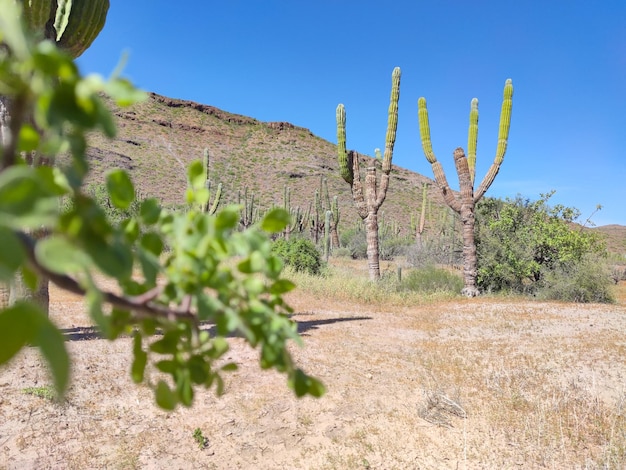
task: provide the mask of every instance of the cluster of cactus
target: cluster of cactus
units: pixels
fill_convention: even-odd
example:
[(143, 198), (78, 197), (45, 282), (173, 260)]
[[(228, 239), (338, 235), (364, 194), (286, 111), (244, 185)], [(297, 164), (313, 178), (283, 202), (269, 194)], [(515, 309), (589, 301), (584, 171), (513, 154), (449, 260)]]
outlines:
[(290, 214), (290, 222), (286, 227), (283, 233), (285, 239), (289, 239), (291, 234), (295, 232), (300, 234), (304, 233), (308, 226), (311, 209), (311, 204), (306, 211), (302, 211), (300, 207), (291, 208), (290, 192), (290, 188), (285, 184), (283, 195), (283, 209)]
[(23, 10), (22, 16), (28, 28), (41, 37), (53, 41), (59, 47), (75, 58), (81, 55), (93, 42), (104, 26), (109, 7), (109, 0), (18, 0)]
[(241, 190), (238, 190), (238, 203), (241, 207), (240, 216), (240, 221), (239, 225), (241, 230), (247, 229), (260, 219), (260, 215), (258, 207), (255, 206), (255, 196), (253, 191), (248, 198), (248, 188), (244, 187), (243, 196)]
[(211, 194), (210, 166), (210, 160), (208, 148), (205, 148), (203, 158), (204, 180), (204, 186), (208, 192), (208, 196), (205, 203), (202, 204), (200, 208), (202, 212), (210, 214), (215, 214), (220, 203), (222, 192), (222, 183), (219, 183), (214, 194)]
[(411, 232), (415, 234), (416, 245), (420, 248), (422, 247), (422, 235), (423, 235), (426, 223), (427, 210), (430, 208), (428, 196), (428, 191), (429, 183), (424, 182), (422, 185), (422, 199), (419, 214), (411, 214), (410, 222), (410, 226)]
[[(338, 231), (338, 226), (340, 219), (340, 214), (338, 200), (338, 196), (334, 196), (331, 201), (329, 192), (327, 179), (322, 176), (320, 179), (320, 188), (315, 190), (314, 202), (315, 212), (311, 216), (311, 235), (316, 244), (319, 243), (321, 237), (325, 235), (327, 230), (329, 235), (331, 248), (339, 248), (340, 246)], [(330, 213), (328, 222), (326, 221), (328, 211)]]

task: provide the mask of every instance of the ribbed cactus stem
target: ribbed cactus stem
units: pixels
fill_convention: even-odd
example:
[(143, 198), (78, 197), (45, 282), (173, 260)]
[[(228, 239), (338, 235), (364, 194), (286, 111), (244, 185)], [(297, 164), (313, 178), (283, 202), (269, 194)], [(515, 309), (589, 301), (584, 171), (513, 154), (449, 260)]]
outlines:
[(324, 235), (323, 243), (324, 247), (324, 257), (326, 261), (328, 261), (330, 252), (330, 229), (332, 213), (330, 210), (327, 210), (325, 214)]
[(501, 111), (497, 148), (495, 160), (498, 164), (502, 163), (507, 147), (511, 116), (512, 106), (513, 87), (511, 79), (506, 79), (503, 95), (503, 101)]
[(20, 0), (23, 7), (23, 16), (28, 26), (32, 31), (56, 42), (58, 46), (66, 51), (73, 57), (78, 57), (91, 45), (104, 26), (109, 7), (109, 0)]
[(375, 156), (376, 160), (377, 160), (382, 163), (383, 159), (382, 153), (381, 152), (379, 148), (375, 148), (374, 153), (375, 151)]
[(333, 216), (334, 224), (338, 225), (340, 218), (339, 208), (338, 201), (338, 196), (334, 196), (331, 205), (331, 211)]
[(424, 153), (427, 160), (431, 164), (437, 161), (436, 157), (433, 151), (432, 146), (429, 123), (428, 113), (425, 98), (422, 97), (418, 99), (418, 112), (420, 136)]
[(340, 172), (342, 177), (348, 184), (352, 184), (354, 176), (353, 171), (352, 163), (349, 158), (346, 145), (346, 116), (344, 104), (339, 104), (336, 111), (337, 129), (337, 138), (338, 160), (340, 168)]
[(398, 119), (398, 105), (400, 93), (400, 87), (401, 71), (399, 67), (395, 67), (392, 73), (392, 85), (389, 108), (388, 111), (388, 121), (385, 144), (385, 150), (383, 160), (382, 171), (387, 174), (390, 172), (394, 146), (395, 144)]
[(473, 184), (475, 178), (477, 145), (478, 131), (478, 101), (475, 97), (471, 102), (470, 117), (470, 121), (468, 133), (468, 152), (467, 156), (471, 180)]
[[(220, 182), (213, 196), (211, 192), (210, 169), (210, 158), (208, 149), (205, 147), (203, 157), (204, 181), (204, 186), (208, 193), (207, 201), (201, 205), (201, 211), (212, 215), (216, 213), (220, 203), (222, 191), (222, 185)], [(211, 205), (211, 196), (213, 197), (213, 201)]]

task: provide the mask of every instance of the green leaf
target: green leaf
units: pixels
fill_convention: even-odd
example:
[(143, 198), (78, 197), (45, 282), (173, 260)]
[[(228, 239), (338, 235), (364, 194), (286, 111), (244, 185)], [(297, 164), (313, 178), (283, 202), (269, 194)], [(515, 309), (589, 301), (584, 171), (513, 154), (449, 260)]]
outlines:
[(179, 340), (181, 335), (181, 331), (171, 330), (165, 333), (161, 339), (155, 342), (150, 345), (150, 350), (159, 354), (173, 354), (177, 351), (178, 347)]
[(16, 229), (35, 228), (53, 224), (58, 213), (58, 207), (57, 196), (62, 193), (62, 189), (55, 185), (52, 170), (48, 168), (46, 172), (43, 168), (34, 169), (27, 166), (13, 166), (0, 173), (0, 225), (11, 227)]
[(188, 169), (188, 178), (191, 188), (197, 191), (201, 188), (203, 188), (206, 180), (206, 175), (204, 169), (203, 163), (198, 160), (194, 160), (190, 165)]
[(29, 152), (34, 151), (38, 148), (39, 142), (39, 134), (31, 125), (25, 124), (20, 130), (19, 136), (18, 149), (21, 152)]
[(175, 408), (177, 404), (177, 400), (176, 396), (170, 389), (166, 382), (161, 379), (158, 383), (155, 391), (156, 395), (156, 401), (158, 406), (165, 410), (171, 411)]
[(42, 312), (40, 315), (38, 332), (34, 340), (34, 344), (38, 346), (49, 364), (59, 397), (63, 396), (69, 382), (70, 368), (70, 359), (64, 344), (65, 339), (62, 333), (48, 319)]
[(232, 209), (232, 207), (228, 207), (218, 212), (216, 220), (216, 229), (221, 230), (231, 230), (235, 228), (239, 222), (240, 216), (239, 212)]
[(64, 345), (64, 338), (62, 334), (36, 305), (28, 302), (18, 302), (12, 306), (0, 312), (0, 364), (6, 363), (23, 347), (29, 343), (39, 347), (50, 367), (59, 397), (63, 395), (67, 387), (69, 376), (69, 358)]
[(12, 280), (14, 274), (24, 260), (26, 255), (22, 244), (12, 230), (0, 226), (0, 281), (9, 282)]
[(238, 365), (235, 363), (229, 363), (222, 366), (221, 370), (224, 371), (234, 371), (238, 370)]
[(142, 201), (140, 208), (140, 214), (142, 221), (145, 225), (152, 225), (158, 222), (161, 212), (161, 208), (157, 199), (153, 198), (149, 198)]
[(199, 384), (204, 384), (208, 379), (210, 370), (205, 361), (202, 357), (198, 356), (193, 356), (188, 360), (188, 365), (191, 379), (194, 383)]
[(70, 242), (64, 237), (52, 235), (36, 243), (35, 253), (37, 260), (45, 267), (53, 272), (61, 274), (74, 274), (85, 270), (91, 263), (90, 259), (82, 250), (77, 250), (75, 244)]
[(135, 199), (135, 192), (133, 184), (128, 174), (124, 170), (118, 169), (109, 173), (106, 178), (107, 188), (112, 202), (118, 209), (127, 210)]
[(37, 323), (33, 312), (34, 306), (28, 303), (20, 302), (0, 312), (0, 365), (8, 362), (25, 344), (30, 343), (37, 333)]
[(286, 279), (278, 279), (270, 288), (270, 293), (276, 295), (284, 294), (293, 290), (296, 286), (294, 283)]
[(109, 245), (99, 238), (90, 238), (84, 241), (86, 250), (98, 267), (106, 274), (114, 278), (123, 279), (129, 278), (132, 272), (133, 260), (132, 252), (129, 246), (119, 241), (116, 241)]
[(263, 219), (261, 223), (261, 228), (266, 231), (270, 233), (277, 233), (285, 229), (285, 228), (290, 222), (290, 214), (285, 210), (281, 208), (274, 208), (267, 213)]
[(321, 382), (307, 375), (300, 369), (296, 369), (293, 373), (289, 380), (289, 384), (293, 389), (297, 397), (301, 397), (307, 394), (309, 394), (315, 397), (321, 397), (325, 392), (325, 388)]
[(143, 235), (141, 239), (141, 246), (149, 252), (158, 257), (162, 252), (164, 246), (163, 242), (161, 238), (158, 234), (152, 232), (148, 232)]
[(140, 333), (135, 333), (133, 340), (133, 351), (134, 359), (131, 368), (131, 374), (132, 380), (136, 383), (141, 383), (144, 378), (144, 374), (147, 361), (147, 354), (142, 348), (142, 337)]

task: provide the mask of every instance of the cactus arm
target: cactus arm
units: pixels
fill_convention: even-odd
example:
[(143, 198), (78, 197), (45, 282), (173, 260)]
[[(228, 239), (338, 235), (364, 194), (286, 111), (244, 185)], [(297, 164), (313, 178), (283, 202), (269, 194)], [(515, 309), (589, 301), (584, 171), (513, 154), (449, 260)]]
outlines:
[[(48, 0), (23, 0), (19, 2), (22, 4), (23, 12), (22, 14), (25, 22), (30, 30), (40, 34), (45, 32), (47, 23), (54, 14), (56, 9), (56, 2)], [(56, 37), (50, 39), (56, 40)]]
[(348, 184), (352, 185), (354, 178), (353, 165), (346, 147), (346, 116), (344, 104), (339, 104), (336, 111), (337, 129), (337, 138), (338, 160), (340, 168), (340, 172), (342, 177)]
[(219, 183), (214, 196), (213, 202), (210, 208), (208, 213), (212, 215), (215, 214), (219, 206), (221, 200), (222, 190), (222, 183)]
[(400, 87), (401, 71), (399, 67), (395, 67), (392, 73), (392, 85), (389, 108), (388, 111), (388, 121), (385, 144), (385, 149), (383, 159), (382, 169), (383, 173), (390, 174), (394, 147), (396, 138), (398, 118), (398, 105), (400, 93)]
[(104, 26), (109, 7), (109, 0), (57, 0), (57, 7), (54, 25), (57, 33), (57, 44), (63, 49), (69, 52), (75, 58), (81, 55), (93, 42)]
[(512, 105), (513, 87), (511, 79), (506, 79), (503, 95), (503, 101), (501, 109), (501, 113), (499, 129), (498, 142), (497, 150), (495, 159), (498, 164), (502, 163), (508, 143), (508, 138), (510, 127)]
[(431, 165), (437, 161), (436, 157), (433, 151), (430, 133), (428, 113), (425, 98), (422, 97), (418, 99), (418, 112), (420, 136), (424, 153), (426, 158)]
[(470, 123), (468, 133), (468, 155), (467, 155), (471, 181), (473, 185), (475, 179), (476, 163), (477, 142), (478, 132), (478, 101), (475, 97), (471, 102), (470, 119)]
[(507, 148), (510, 125), (512, 106), (513, 87), (511, 79), (506, 79), (503, 95), (503, 101), (501, 111), (498, 140), (496, 155), (492, 164), (480, 185), (474, 196), (474, 201), (478, 202), (490, 187), (498, 173)]

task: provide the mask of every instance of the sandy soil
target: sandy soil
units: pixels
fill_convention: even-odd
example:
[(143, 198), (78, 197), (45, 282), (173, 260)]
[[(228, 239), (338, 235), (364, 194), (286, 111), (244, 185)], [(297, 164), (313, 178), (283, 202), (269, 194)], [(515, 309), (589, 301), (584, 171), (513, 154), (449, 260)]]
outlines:
[[(29, 348), (0, 372), (0, 469), (213, 469), (333, 469), (620, 468), (626, 461), (626, 426), (622, 407), (626, 382), (626, 306), (580, 305), (482, 299), (464, 300), (412, 308), (385, 308), (328, 302), (299, 294), (290, 297), (306, 347), (293, 349), (299, 365), (325, 382), (329, 393), (321, 399), (294, 399), (279, 373), (258, 371), (256, 354), (234, 337), (228, 358), (240, 363), (240, 370), (228, 376), (225, 396), (217, 398), (211, 390), (197, 393), (193, 409), (180, 409), (169, 414), (158, 409), (148, 388), (133, 385), (129, 376), (131, 344), (126, 338), (112, 343), (92, 336), (80, 300), (53, 290), (51, 318), (66, 332), (73, 363), (72, 385), (65, 402), (61, 404), (24, 392), (29, 387), (44, 387), (51, 381), (37, 352)], [(205, 440), (201, 447), (192, 435), (199, 428)]]

